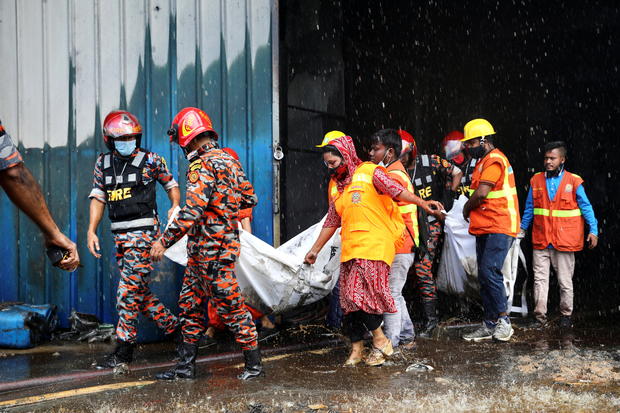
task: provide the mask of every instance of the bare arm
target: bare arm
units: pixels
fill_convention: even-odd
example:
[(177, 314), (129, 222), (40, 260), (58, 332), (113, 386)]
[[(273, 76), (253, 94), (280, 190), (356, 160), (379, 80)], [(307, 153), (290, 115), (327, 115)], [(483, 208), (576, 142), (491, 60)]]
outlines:
[(313, 245), (310, 250), (306, 255), (304, 259), (304, 263), (310, 264), (314, 264), (319, 253), (325, 244), (329, 241), (336, 231), (338, 227), (323, 227), (317, 239)]
[(463, 178), (463, 173), (459, 167), (453, 166), (452, 179), (450, 183), (450, 189), (453, 191), (457, 191), (458, 188), (461, 182), (462, 176)]
[(247, 218), (242, 218), (240, 222), (241, 224), (241, 228), (245, 231), (252, 234), (251, 221), (249, 217), (245, 217)]
[(39, 227), (46, 239), (59, 232), (58, 228), (50, 214), (38, 184), (29, 170), (25, 167), (23, 163), (17, 165), (6, 170), (0, 171), (0, 183), (13, 203), (21, 210)]
[(470, 198), (466, 203), (463, 208), (463, 215), (466, 220), (470, 219), (469, 218), (470, 212), (474, 209), (478, 208), (486, 197), (492, 188), (493, 187), (489, 184), (481, 182), (479, 186), (475, 191)]
[(45, 243), (47, 247), (56, 246), (68, 251), (69, 255), (59, 263), (59, 267), (68, 271), (73, 271), (79, 263), (79, 257), (75, 243), (62, 234), (53, 219), (50, 213), (40, 188), (30, 171), (21, 163), (5, 170), (0, 171), (0, 184), (14, 204), (30, 218), (41, 230), (45, 239)]
[(404, 189), (396, 198), (397, 201), (405, 202), (414, 204), (419, 206), (424, 209), (428, 213), (434, 215), (438, 213), (443, 209), (443, 205), (440, 202), (431, 200), (432, 201), (426, 201), (414, 194)]
[(100, 249), (99, 240), (96, 234), (97, 229), (100, 222), (103, 216), (105, 204), (95, 198), (91, 199), (89, 214), (89, 225), (87, 235), (87, 245), (89, 250), (94, 257), (99, 258), (102, 256), (99, 253)]
[(171, 206), (167, 214), (169, 220), (175, 208), (180, 206), (180, 191), (178, 186), (175, 187), (171, 188), (167, 193), (168, 197), (171, 202)]

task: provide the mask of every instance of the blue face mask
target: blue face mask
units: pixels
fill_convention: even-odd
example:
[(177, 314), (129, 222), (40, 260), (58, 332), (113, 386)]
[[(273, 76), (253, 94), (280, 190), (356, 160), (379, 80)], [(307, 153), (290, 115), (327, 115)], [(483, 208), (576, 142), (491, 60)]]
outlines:
[(115, 148), (121, 156), (127, 156), (131, 155), (136, 148), (136, 141), (134, 138), (133, 140), (127, 141), (115, 141)]

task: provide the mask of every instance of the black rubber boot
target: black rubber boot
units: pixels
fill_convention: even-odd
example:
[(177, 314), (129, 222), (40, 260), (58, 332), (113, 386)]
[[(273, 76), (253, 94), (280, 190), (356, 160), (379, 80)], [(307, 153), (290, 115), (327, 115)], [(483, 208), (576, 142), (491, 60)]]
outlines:
[(258, 348), (251, 350), (244, 350), (243, 353), (245, 361), (245, 366), (243, 372), (236, 377), (241, 380), (247, 380), (255, 378), (261, 376), (265, 375), (261, 362), (261, 358), (260, 349)]
[(181, 344), (183, 341), (182, 332), (182, 328), (180, 324), (181, 323), (179, 323), (173, 332), (166, 334), (166, 339), (172, 342), (177, 346)]
[(430, 301), (425, 301), (423, 306), (425, 315), (425, 324), (422, 331), (418, 335), (418, 337), (427, 339), (432, 337), (433, 333), (439, 322), (439, 319), (436, 313), (436, 300)]
[(130, 343), (120, 340), (118, 340), (115, 348), (113, 352), (105, 357), (103, 360), (95, 365), (95, 368), (100, 369), (112, 369), (117, 367), (123, 364), (128, 364), (132, 362), (133, 358), (133, 354), (134, 344)]
[(177, 378), (186, 379), (194, 379), (195, 377), (196, 364), (195, 364), (198, 348), (197, 344), (191, 344), (183, 342), (178, 347), (178, 362), (174, 367), (167, 371), (160, 373), (155, 376), (157, 380), (173, 380)]

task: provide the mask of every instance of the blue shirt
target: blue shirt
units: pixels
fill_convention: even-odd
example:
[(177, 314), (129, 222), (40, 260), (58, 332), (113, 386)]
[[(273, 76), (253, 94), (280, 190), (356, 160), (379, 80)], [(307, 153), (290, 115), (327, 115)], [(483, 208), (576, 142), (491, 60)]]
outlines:
[[(580, 185), (576, 190), (576, 198), (583, 217), (589, 228), (589, 232), (598, 237), (598, 223), (595, 217), (593, 209), (582, 185)], [(521, 222), (521, 229), (526, 230), (528, 229), (533, 219), (533, 203), (532, 190), (530, 186), (525, 205), (525, 208)], [(557, 176), (546, 178), (546, 186), (551, 202), (554, 199), (564, 173), (564, 170)]]

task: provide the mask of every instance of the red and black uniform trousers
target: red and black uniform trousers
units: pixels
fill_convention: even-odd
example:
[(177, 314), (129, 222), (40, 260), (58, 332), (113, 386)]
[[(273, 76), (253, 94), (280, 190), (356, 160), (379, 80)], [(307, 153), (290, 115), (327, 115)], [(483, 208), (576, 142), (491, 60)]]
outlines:
[(224, 323), (233, 334), (236, 340), (244, 350), (252, 350), (258, 347), (258, 335), (251, 315), (246, 307), (234, 272), (235, 256), (226, 251), (217, 258), (207, 253), (201, 252), (192, 253), (192, 248), (188, 248), (189, 255), (179, 299), (180, 317), (184, 343), (196, 344), (205, 332), (207, 324), (205, 310), (207, 299), (214, 308)]
[(417, 254), (414, 266), (417, 283), (417, 288), (420, 293), (422, 301), (432, 301), (437, 299), (437, 292), (435, 280), (433, 274), (433, 265), (439, 249), (439, 246), (443, 232), (442, 223), (436, 219), (434, 222), (428, 223), (428, 236), (426, 244), (426, 250), (422, 250)]
[[(436, 300), (437, 296), (436, 285), (432, 270), (442, 239), (443, 225), (440, 221), (418, 209), (418, 220), (420, 231), (420, 242), (424, 242), (424, 248), (417, 248), (414, 266), (417, 283), (416, 287), (420, 294), (422, 301), (426, 302)], [(434, 155), (430, 156), (423, 154), (417, 156), (412, 182), (417, 195), (425, 200), (439, 200), (445, 203), (445, 180), (449, 175), (441, 159)]]
[(154, 321), (167, 335), (174, 332), (178, 324), (177, 318), (169, 309), (165, 307), (149, 288), (149, 282), (150, 274), (153, 269), (150, 254), (151, 245), (159, 236), (158, 231), (152, 230), (135, 230), (130, 232), (115, 233), (114, 237), (116, 249), (116, 257), (120, 272), (120, 278), (117, 293), (117, 310), (119, 319), (116, 331), (117, 339), (131, 343), (136, 343), (138, 315), (140, 313)]

